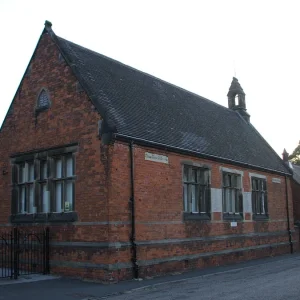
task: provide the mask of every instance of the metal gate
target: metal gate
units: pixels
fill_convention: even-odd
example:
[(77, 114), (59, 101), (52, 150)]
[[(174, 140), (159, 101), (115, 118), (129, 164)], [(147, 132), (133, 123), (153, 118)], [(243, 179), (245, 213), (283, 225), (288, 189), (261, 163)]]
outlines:
[(17, 228), (12, 229), (12, 230), (0, 233), (0, 278), (10, 278), (17, 279), (19, 275), (38, 274), (49, 274), (49, 228), (38, 231), (33, 231), (21, 230)]

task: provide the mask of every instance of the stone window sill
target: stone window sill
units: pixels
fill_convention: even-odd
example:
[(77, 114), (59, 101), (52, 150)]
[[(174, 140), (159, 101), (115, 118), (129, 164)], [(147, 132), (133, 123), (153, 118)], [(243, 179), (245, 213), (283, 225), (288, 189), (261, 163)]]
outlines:
[(236, 221), (242, 221), (243, 219), (243, 218), (242, 214), (235, 213), (237, 214), (229, 213), (223, 213), (223, 220)]
[(263, 214), (253, 214), (253, 220), (258, 221), (268, 221), (269, 219), (269, 215), (267, 214), (261, 215)]
[(183, 220), (186, 221), (210, 221), (211, 218), (209, 213), (192, 213), (184, 212), (183, 215)]
[(64, 212), (60, 213), (45, 213), (25, 214), (21, 214), (11, 215), (10, 218), (10, 222), (13, 223), (36, 223), (57, 222), (74, 222), (78, 220), (78, 216), (76, 212)]

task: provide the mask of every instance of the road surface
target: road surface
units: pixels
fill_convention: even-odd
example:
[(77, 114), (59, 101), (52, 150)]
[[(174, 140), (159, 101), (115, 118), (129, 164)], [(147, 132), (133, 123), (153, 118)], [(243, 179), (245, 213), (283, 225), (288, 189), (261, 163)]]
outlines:
[(194, 299), (209, 300), (251, 300), (256, 299), (273, 300), (300, 299), (300, 254), (289, 255), (246, 262), (235, 265), (211, 268), (180, 274), (139, 281), (134, 280), (115, 284), (103, 284), (63, 278), (49, 277), (41, 275), (23, 278), (16, 281), (4, 279), (0, 279), (0, 299), (11, 300), (27, 299), (34, 300), (98, 300), (102, 299), (113, 300), (190, 300)]
[(273, 300), (300, 299), (300, 257), (286, 260), (233, 270), (187, 279), (140, 288), (124, 294), (108, 297), (107, 300), (129, 300), (133, 299), (154, 300), (192, 300), (196, 299), (207, 300), (214, 300), (218, 299), (227, 300), (245, 300), (256, 299)]

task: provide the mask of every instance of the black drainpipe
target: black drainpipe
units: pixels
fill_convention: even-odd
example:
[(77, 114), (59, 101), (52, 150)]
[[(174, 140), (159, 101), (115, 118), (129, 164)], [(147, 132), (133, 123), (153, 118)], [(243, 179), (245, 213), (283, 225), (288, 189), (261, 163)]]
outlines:
[(131, 190), (130, 204), (131, 208), (131, 237), (130, 237), (132, 253), (132, 258), (131, 258), (133, 266), (133, 277), (138, 279), (139, 275), (139, 271), (137, 261), (137, 252), (136, 239), (135, 232), (136, 234), (135, 221), (135, 208), (134, 187), (134, 148), (133, 141), (131, 141), (129, 146), (130, 152), (130, 170)]
[(289, 207), (288, 200), (288, 193), (287, 180), (287, 176), (285, 176), (285, 185), (286, 199), (286, 203), (287, 217), (287, 221), (288, 223), (287, 228), (289, 237), (290, 251), (292, 255), (293, 252), (293, 246), (291, 230), (290, 225)]

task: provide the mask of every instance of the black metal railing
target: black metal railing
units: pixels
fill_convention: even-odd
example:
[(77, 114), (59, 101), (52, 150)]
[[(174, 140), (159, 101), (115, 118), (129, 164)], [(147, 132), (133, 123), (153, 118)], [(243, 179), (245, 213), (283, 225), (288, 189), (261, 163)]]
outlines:
[(35, 231), (21, 230), (17, 228), (13, 228), (12, 230), (0, 233), (0, 278), (12, 278), (17, 279), (19, 275), (38, 274), (49, 274), (49, 228), (43, 229), (45, 230)]

